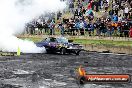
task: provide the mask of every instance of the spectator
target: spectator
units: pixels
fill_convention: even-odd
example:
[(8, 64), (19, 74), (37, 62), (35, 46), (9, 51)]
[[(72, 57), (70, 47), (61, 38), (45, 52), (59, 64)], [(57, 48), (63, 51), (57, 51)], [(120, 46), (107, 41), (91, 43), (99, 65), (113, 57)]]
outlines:
[(50, 35), (55, 35), (55, 31), (54, 30), (55, 24), (53, 20), (52, 20), (49, 25), (50, 31)]
[(114, 12), (113, 9), (109, 11), (109, 14), (112, 20)]
[(121, 21), (119, 21), (118, 24), (117, 28), (119, 35), (122, 33), (121, 27), (122, 27)]
[(127, 6), (126, 6), (124, 10), (125, 19), (127, 19), (129, 10)]
[(87, 12), (86, 11), (84, 7), (82, 7), (82, 11), (81, 11), (83, 15)]
[(118, 34), (118, 29), (117, 31), (118, 23), (116, 21), (114, 24), (114, 35), (117, 36)]
[(60, 32), (63, 37), (64, 35), (64, 25), (65, 24), (61, 23), (57, 26), (59, 26)]
[(97, 18), (93, 25), (96, 31), (96, 35), (99, 35), (99, 23), (100, 23), (98, 18)]
[(116, 22), (118, 21), (118, 16), (114, 14), (113, 17), (113, 21)]
[(124, 30), (125, 22), (122, 21), (121, 25), (120, 36), (121, 37), (123, 37)]
[(129, 37), (129, 26), (128, 22), (125, 22), (124, 29), (124, 35), (125, 37)]
[(102, 33), (105, 35), (105, 31), (106, 33), (105, 29), (105, 25), (103, 20), (102, 20), (99, 27), (99, 32), (101, 36), (101, 32)]
[(122, 21), (121, 13), (118, 17), (118, 21)]
[(57, 20), (59, 20), (61, 18), (62, 14), (60, 11), (57, 13)]
[(49, 34), (49, 30), (48, 23), (46, 22), (44, 22), (44, 23), (43, 27), (44, 25), (45, 34)]
[(129, 38), (130, 36), (132, 39), (132, 26), (130, 26), (129, 34)]
[(77, 21), (75, 21), (75, 28), (77, 33), (76, 34), (76, 35), (80, 35), (80, 24), (79, 20)]
[(81, 35), (84, 35), (84, 23), (81, 19), (80, 24), (80, 31)]
[(109, 20), (107, 23), (107, 34), (110, 38), (112, 35), (112, 29), (111, 22)]
[(70, 13), (74, 13), (74, 3), (72, 2), (71, 1), (69, 5)]
[(99, 11), (99, 1), (95, 1), (94, 4), (96, 13), (97, 12)]
[(74, 13), (74, 18), (76, 18), (76, 16), (79, 17), (79, 12), (77, 8)]
[(92, 7), (92, 0), (88, 5), (87, 10), (90, 10)]

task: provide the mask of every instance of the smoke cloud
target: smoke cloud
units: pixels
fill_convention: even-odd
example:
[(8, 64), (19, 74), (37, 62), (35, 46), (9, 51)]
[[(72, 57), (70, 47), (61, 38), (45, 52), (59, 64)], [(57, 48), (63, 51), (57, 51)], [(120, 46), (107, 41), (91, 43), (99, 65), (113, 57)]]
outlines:
[(44, 48), (40, 48), (35, 45), (32, 41), (18, 39), (18, 38), (14, 36), (21, 33), (25, 30), (24, 29), (25, 24), (29, 22), (33, 19), (47, 12), (55, 12), (59, 10), (61, 10), (65, 8), (65, 2), (61, 2), (60, 0), (0, 0), (0, 51), (12, 52), (16, 52), (18, 48), (19, 47), (23, 53), (40, 53), (44, 51)]

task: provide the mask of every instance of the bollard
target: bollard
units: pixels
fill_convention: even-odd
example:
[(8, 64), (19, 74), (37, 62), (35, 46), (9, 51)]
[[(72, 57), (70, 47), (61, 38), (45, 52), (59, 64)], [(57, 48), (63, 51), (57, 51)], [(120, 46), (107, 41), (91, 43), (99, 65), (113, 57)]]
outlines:
[(18, 46), (17, 52), (17, 56), (20, 56), (21, 52), (19, 47)]

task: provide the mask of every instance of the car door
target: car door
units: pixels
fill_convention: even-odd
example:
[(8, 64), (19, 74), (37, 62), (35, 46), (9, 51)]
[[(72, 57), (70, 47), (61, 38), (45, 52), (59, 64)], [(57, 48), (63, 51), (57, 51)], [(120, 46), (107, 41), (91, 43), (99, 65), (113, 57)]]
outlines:
[(43, 41), (43, 45), (45, 48), (49, 47), (50, 39), (51, 38), (47, 38)]
[(57, 42), (56, 38), (50, 38), (49, 46), (53, 48), (56, 48)]

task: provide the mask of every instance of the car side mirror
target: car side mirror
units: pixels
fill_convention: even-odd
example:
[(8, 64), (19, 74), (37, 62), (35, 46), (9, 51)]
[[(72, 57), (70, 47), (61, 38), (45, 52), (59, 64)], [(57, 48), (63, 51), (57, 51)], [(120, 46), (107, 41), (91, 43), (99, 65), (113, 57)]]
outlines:
[(74, 41), (72, 40), (68, 40), (69, 43), (72, 43)]

